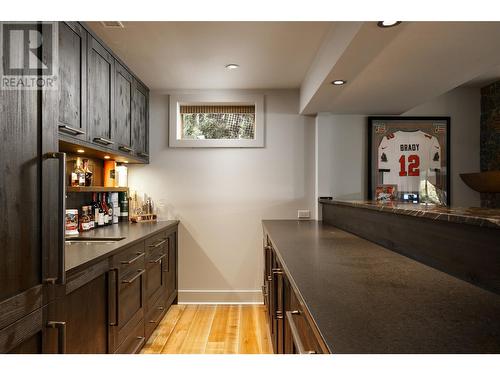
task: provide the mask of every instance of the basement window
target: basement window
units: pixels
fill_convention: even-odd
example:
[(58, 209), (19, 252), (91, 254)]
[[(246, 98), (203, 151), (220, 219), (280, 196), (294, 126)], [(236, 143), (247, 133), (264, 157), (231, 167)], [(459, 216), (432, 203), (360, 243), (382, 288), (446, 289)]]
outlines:
[(264, 147), (263, 109), (263, 96), (242, 96), (226, 98), (216, 98), (208, 99), (207, 95), (185, 96), (170, 96), (170, 147)]

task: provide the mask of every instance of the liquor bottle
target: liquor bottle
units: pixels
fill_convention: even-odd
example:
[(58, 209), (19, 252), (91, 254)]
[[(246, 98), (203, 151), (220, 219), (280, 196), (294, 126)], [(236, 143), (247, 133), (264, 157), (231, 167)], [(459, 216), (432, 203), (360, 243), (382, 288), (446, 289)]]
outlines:
[(92, 182), (93, 172), (90, 170), (89, 165), (89, 160), (87, 159), (83, 159), (83, 170), (85, 174), (85, 186), (92, 186)]
[(102, 192), (100, 202), (103, 213), (103, 225), (108, 225), (109, 223), (109, 216), (108, 209), (106, 203), (106, 194)]
[(94, 229), (95, 227), (94, 213), (93, 209), (91, 205), (87, 206), (86, 205), (88, 215), (90, 220), (90, 230)]
[(127, 192), (119, 192), (119, 202), (120, 214), (119, 221), (124, 222), (128, 221), (129, 217), (129, 203), (128, 196)]
[(108, 216), (109, 214), (108, 220), (109, 218), (108, 224), (113, 224), (113, 208), (111, 200), (111, 193), (107, 193), (109, 194), (106, 194), (106, 203), (108, 210)]
[(81, 165), (81, 159), (77, 158), (74, 165), (74, 168), (71, 174), (71, 186), (74, 187), (78, 187), (85, 186), (85, 173), (82, 168)]
[(91, 229), (90, 218), (88, 214), (88, 210), (87, 206), (83, 206), (82, 209), (82, 216), (81, 216), (79, 221), (80, 227), (80, 232), (82, 232), (87, 231)]
[(94, 227), (98, 227), (99, 225), (99, 214), (100, 206), (97, 199), (97, 192), (96, 194), (94, 191), (91, 206), (92, 204), (92, 209), (94, 221)]
[(111, 198), (110, 197), (111, 203), (111, 205), (113, 209), (113, 221), (112, 219), (113, 224), (117, 224), (119, 222), (120, 214), (120, 209), (118, 200), (119, 194), (120, 193), (114, 192), (110, 194)]
[(101, 194), (98, 194), (97, 200), (99, 208), (98, 215), (98, 226), (104, 226), (105, 224), (104, 217), (105, 219), (101, 198)]

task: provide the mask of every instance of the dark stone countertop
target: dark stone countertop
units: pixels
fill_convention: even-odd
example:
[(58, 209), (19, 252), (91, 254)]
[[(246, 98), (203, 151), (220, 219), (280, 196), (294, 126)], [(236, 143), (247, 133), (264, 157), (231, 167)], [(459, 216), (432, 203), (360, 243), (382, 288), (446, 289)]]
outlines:
[(291, 282), (298, 291), (332, 353), (500, 353), (500, 296), (463, 281), (332, 226), (315, 221), (279, 220), (264, 220), (263, 224)]
[[(112, 255), (123, 248), (145, 239), (145, 238), (163, 230), (176, 226), (179, 222), (177, 219), (163, 222), (139, 223), (134, 224), (128, 223), (121, 223), (92, 230), (92, 231), (81, 233), (78, 237), (110, 238), (125, 237), (123, 240), (113, 243), (93, 243), (89, 244), (83, 243), (73, 243), (70, 245), (66, 244), (65, 251), (65, 269), (67, 273), (71, 273), (76, 272), (101, 260)], [(68, 241), (72, 237), (67, 237)]]
[(450, 222), (467, 224), (500, 229), (500, 209), (493, 209), (474, 207), (469, 208), (453, 207), (451, 208), (433, 205), (394, 202), (384, 203), (373, 201), (358, 201), (319, 199), (320, 204), (343, 205), (353, 207), (362, 208), (391, 213), (426, 218), (433, 220), (437, 220)]

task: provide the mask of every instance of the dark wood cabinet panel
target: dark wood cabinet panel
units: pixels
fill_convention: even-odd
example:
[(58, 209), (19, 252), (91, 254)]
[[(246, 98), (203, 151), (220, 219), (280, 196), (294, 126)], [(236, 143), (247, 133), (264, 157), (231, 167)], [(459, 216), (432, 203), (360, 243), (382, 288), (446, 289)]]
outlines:
[(88, 53), (87, 57), (88, 73), (87, 78), (88, 82), (87, 86), (88, 90), (88, 122), (89, 140), (98, 144), (108, 146), (114, 143), (112, 140), (113, 136), (112, 128), (114, 101), (114, 59), (110, 53), (96, 40), (89, 35), (88, 44)]
[(169, 298), (173, 293), (177, 292), (178, 287), (177, 286), (177, 274), (178, 270), (177, 268), (178, 264), (177, 257), (177, 232), (174, 232), (169, 235), (168, 240), (167, 255), (165, 264), (166, 280), (167, 298)]
[[(107, 304), (107, 284), (106, 273), (101, 275), (66, 296), (61, 300), (54, 303), (55, 312), (49, 314), (50, 320), (60, 321), (64, 321), (66, 325), (66, 353), (73, 354), (83, 354), (87, 353), (96, 354), (103, 354), (108, 352), (108, 327)], [(51, 334), (56, 335), (53, 331)]]
[(59, 111), (58, 120), (59, 131), (66, 136), (82, 139), (87, 139), (87, 115), (86, 110), (87, 78), (87, 32), (76, 22), (59, 22), (59, 47), (58, 51), (59, 57), (59, 74), (58, 107)]
[[(138, 245), (135, 245), (114, 257), (112, 262), (113, 266), (109, 276), (109, 309), (114, 316), (110, 321), (110, 329), (109, 333), (110, 345), (110, 349), (114, 352), (128, 337), (139, 321), (143, 321), (144, 317), (146, 300), (146, 273), (144, 251), (144, 241)], [(143, 250), (138, 252), (138, 246)], [(128, 260), (124, 259), (124, 254), (130, 254), (125, 256)]]
[(114, 97), (115, 105), (114, 112), (113, 129), (114, 139), (117, 143), (117, 147), (120, 151), (129, 153), (133, 150), (131, 148), (132, 144), (132, 125), (131, 127), (132, 119), (132, 96), (133, 80), (132, 76), (119, 62), (115, 61), (115, 86)]
[(148, 110), (149, 94), (146, 87), (136, 80), (134, 80), (134, 85), (132, 93), (132, 147), (137, 156), (145, 159), (149, 159), (149, 129)]
[(326, 352), (320, 342), (318, 338), (319, 333), (314, 329), (307, 312), (304, 306), (299, 299), (273, 247), (269, 237), (265, 236), (264, 243), (264, 286), (263, 288), (270, 335), (274, 353), (279, 354), (318, 354)]
[(98, 150), (128, 157), (138, 162), (149, 162), (149, 89), (141, 83), (123, 63), (83, 22), (59, 22), (59, 66), (58, 115), (57, 122), (59, 127), (60, 139), (66, 142), (93, 148)]

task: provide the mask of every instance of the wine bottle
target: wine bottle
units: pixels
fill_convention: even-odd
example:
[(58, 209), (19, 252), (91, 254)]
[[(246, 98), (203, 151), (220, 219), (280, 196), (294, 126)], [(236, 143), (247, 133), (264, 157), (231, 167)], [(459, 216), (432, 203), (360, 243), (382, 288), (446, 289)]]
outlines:
[(94, 221), (94, 227), (98, 227), (100, 225), (99, 222), (99, 211), (100, 207), (97, 198), (97, 193), (94, 192), (93, 194), (92, 201), (92, 205), (91, 203)]

